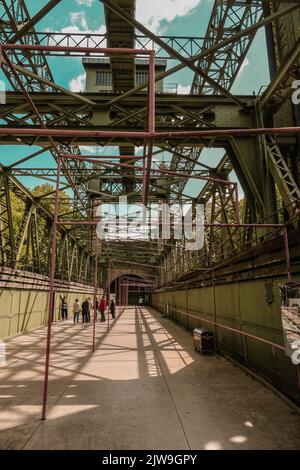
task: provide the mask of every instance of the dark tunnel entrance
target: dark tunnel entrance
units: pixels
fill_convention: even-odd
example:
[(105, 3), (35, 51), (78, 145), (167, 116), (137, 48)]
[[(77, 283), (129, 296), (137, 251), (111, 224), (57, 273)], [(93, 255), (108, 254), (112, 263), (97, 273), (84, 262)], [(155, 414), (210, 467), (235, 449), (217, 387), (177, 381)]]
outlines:
[(124, 275), (117, 278), (111, 283), (110, 288), (110, 293), (115, 297), (117, 305), (129, 306), (136, 305), (149, 305), (150, 301), (150, 292), (152, 289), (152, 282), (143, 278), (142, 277), (130, 274), (131, 275)]

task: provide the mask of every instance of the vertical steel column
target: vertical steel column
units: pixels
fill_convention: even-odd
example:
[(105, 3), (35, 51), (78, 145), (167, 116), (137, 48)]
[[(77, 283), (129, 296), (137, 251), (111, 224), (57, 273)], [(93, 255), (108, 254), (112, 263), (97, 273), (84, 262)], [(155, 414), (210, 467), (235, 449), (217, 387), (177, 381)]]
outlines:
[[(277, 64), (275, 46), (273, 30), (273, 25), (270, 23), (265, 26), (266, 44), (267, 44), (268, 60), (269, 70), (271, 81), (275, 75), (277, 71)], [(262, 5), (264, 13), (265, 18), (269, 16), (272, 14), (270, 5), (266, 2), (268, 4)]]
[(108, 286), (107, 290), (108, 296), (108, 308), (107, 317), (108, 321), (107, 326), (107, 331), (109, 331), (110, 325), (110, 279), (111, 273), (110, 275), (111, 267), (111, 263), (109, 258), (108, 267)]
[(96, 234), (96, 246), (95, 259), (94, 278), (94, 309), (93, 328), (93, 338), (92, 351), (95, 352), (95, 346), (96, 326), (96, 322), (97, 312), (96, 303), (97, 299), (98, 283), (98, 243), (97, 232)]
[[(211, 279), (212, 291), (213, 299), (214, 319), (214, 335), (215, 339), (214, 340), (215, 352), (217, 352), (218, 343), (217, 339), (218, 335), (217, 326), (217, 311), (216, 298), (215, 279), (214, 275), (214, 271), (212, 268), (211, 275)], [(205, 280), (204, 278), (204, 282), (205, 284)]]
[(126, 306), (125, 292), (125, 288), (122, 282), (122, 305), (125, 306)]
[(152, 161), (153, 149), (153, 139), (155, 135), (155, 54), (152, 50), (149, 57), (149, 84), (148, 107), (148, 131), (151, 136), (149, 140), (145, 139), (145, 151), (148, 143), (148, 149), (147, 154), (144, 159), (143, 184), (143, 193), (142, 197), (143, 205), (147, 207), (149, 188), (150, 178)]
[(149, 64), (149, 124), (148, 131), (154, 138), (155, 130), (155, 53), (154, 51), (150, 51)]
[(237, 223), (240, 224), (241, 222), (240, 213), (239, 202), (238, 185), (236, 182), (234, 190), (235, 191), (236, 203), (236, 209)]
[(188, 290), (186, 286), (185, 290), (186, 310), (186, 328), (189, 332), (189, 316), (188, 299)]
[(57, 158), (57, 177), (56, 182), (55, 203), (53, 224), (52, 237), (51, 251), (50, 266), (50, 279), (49, 302), (48, 321), (47, 332), (46, 355), (45, 365), (44, 384), (43, 398), (42, 419), (44, 420), (46, 419), (48, 391), (49, 371), (50, 360), (51, 340), (52, 314), (54, 306), (54, 292), (55, 270), (56, 253), (57, 239), (57, 226), (59, 210), (60, 188), (61, 160), (59, 155)]
[(284, 243), (285, 257), (287, 273), (288, 278), (288, 282), (292, 282), (292, 275), (291, 270), (290, 255), (289, 244), (287, 227), (284, 227)]

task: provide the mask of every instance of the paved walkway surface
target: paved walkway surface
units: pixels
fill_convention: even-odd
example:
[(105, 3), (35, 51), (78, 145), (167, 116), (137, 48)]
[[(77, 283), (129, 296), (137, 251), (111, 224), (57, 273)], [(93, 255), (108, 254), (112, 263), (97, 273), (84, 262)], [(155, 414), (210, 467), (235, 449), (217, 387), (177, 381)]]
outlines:
[(224, 358), (202, 356), (194, 352), (191, 335), (153, 310), (146, 308), (126, 308), (114, 322), (108, 334), (106, 324), (97, 323), (97, 346), (95, 354), (91, 354), (91, 325), (73, 325), (71, 321), (55, 324), (53, 328), (53, 340), (47, 421), (40, 421), (44, 363), (45, 328), (7, 340), (8, 359), (5, 367), (0, 367), (0, 449), (9, 449), (190, 449), (300, 449), (300, 416), (271, 391)]

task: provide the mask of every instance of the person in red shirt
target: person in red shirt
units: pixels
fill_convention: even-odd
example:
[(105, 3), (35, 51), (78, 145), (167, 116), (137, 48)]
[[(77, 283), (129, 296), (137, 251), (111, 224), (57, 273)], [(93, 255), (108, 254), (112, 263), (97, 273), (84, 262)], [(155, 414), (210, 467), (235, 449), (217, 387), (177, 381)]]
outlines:
[(105, 310), (107, 306), (107, 304), (106, 300), (104, 296), (102, 296), (102, 298), (100, 300), (99, 307), (99, 311), (101, 315), (101, 322), (105, 322), (106, 320), (105, 314)]

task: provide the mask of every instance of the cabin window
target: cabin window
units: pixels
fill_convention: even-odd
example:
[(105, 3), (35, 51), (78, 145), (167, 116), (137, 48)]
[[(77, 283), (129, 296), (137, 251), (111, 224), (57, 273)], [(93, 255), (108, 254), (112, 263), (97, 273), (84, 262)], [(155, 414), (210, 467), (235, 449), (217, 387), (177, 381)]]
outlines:
[(109, 70), (97, 70), (96, 73), (96, 85), (105, 86), (111, 86), (112, 84), (112, 80), (111, 71)]
[(141, 85), (148, 82), (149, 73), (146, 69), (145, 71), (137, 71), (136, 74), (136, 85)]

